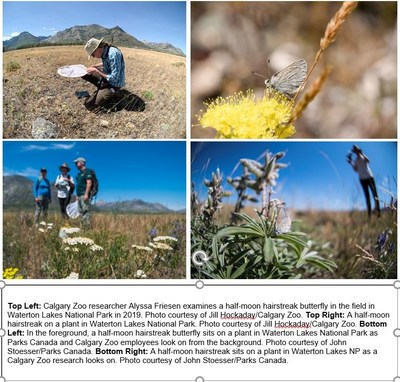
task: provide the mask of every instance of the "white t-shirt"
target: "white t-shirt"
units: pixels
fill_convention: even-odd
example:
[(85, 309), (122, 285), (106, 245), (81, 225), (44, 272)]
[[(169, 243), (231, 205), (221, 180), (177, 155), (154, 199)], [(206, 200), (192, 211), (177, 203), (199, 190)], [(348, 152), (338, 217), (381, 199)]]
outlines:
[(357, 156), (355, 162), (355, 168), (358, 174), (360, 179), (363, 180), (368, 179), (373, 177), (372, 171), (371, 170), (365, 157), (363, 156)]
[[(71, 187), (69, 185), (68, 181), (66, 181), (64, 176), (61, 173), (57, 178), (55, 182), (55, 185), (57, 189), (57, 197), (60, 198), (67, 198)], [(74, 182), (73, 177), (70, 175), (66, 175), (66, 179), (67, 177), (73, 184)]]

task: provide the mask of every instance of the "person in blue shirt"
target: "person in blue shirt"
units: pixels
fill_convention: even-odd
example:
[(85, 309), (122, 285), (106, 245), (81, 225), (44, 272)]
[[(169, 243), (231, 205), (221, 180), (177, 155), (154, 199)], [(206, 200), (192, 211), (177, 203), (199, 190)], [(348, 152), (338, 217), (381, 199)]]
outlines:
[(37, 180), (34, 185), (33, 193), (36, 206), (34, 218), (35, 224), (38, 225), (40, 216), (43, 211), (43, 218), (47, 220), (48, 212), (48, 208), (51, 201), (51, 188), (49, 180), (47, 178), (47, 169), (42, 167), (40, 171), (41, 175)]
[(89, 56), (89, 58), (102, 58), (102, 63), (94, 65), (86, 69), (88, 74), (82, 77), (85, 80), (93, 84), (97, 87), (97, 90), (93, 96), (87, 100), (85, 104), (88, 109), (93, 110), (97, 110), (107, 101), (114, 97), (125, 84), (125, 65), (122, 52), (116, 47), (103, 41), (102, 39), (91, 38), (85, 45), (85, 49)]

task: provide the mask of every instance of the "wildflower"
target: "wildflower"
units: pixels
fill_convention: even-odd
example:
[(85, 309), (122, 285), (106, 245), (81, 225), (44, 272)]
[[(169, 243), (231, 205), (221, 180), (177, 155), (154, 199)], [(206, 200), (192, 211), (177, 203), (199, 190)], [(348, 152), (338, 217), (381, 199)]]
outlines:
[(389, 237), (387, 231), (380, 233), (377, 239), (377, 243), (376, 243), (378, 251), (382, 251), (387, 241), (388, 237)]
[(71, 272), (70, 275), (65, 278), (66, 279), (79, 279), (79, 274), (74, 272)]
[(39, 228), (38, 231), (44, 233), (45, 233), (45, 229), (41, 228)]
[(102, 251), (104, 248), (98, 245), (94, 244), (89, 248), (94, 252), (98, 251)]
[(44, 221), (43, 221), (39, 223), (39, 225), (46, 226), (47, 226), (47, 223)]
[(292, 136), (295, 132), (294, 126), (288, 123), (291, 117), (294, 102), (275, 90), (266, 90), (262, 99), (257, 99), (252, 91), (248, 90), (245, 95), (241, 92), (225, 98), (220, 97), (206, 104), (207, 110), (197, 117), (200, 123), (203, 127), (212, 127), (217, 130), (219, 138), (233, 138), (246, 139), (269, 138), (286, 138)]
[(177, 242), (178, 240), (177, 238), (169, 236), (158, 236), (153, 239), (154, 242), (165, 241), (170, 241)]
[(165, 250), (170, 251), (168, 250), (173, 250), (173, 248), (168, 245), (164, 243), (149, 243), (149, 246), (156, 249)]
[(80, 231), (80, 228), (76, 227), (62, 227), (60, 231), (61, 233), (61, 231), (67, 234), (71, 234), (76, 233)]
[(147, 278), (147, 276), (143, 270), (138, 270), (136, 273), (136, 277), (139, 278)]
[(152, 228), (149, 233), (150, 238), (152, 239), (157, 236), (157, 230), (156, 228)]
[(132, 245), (132, 248), (136, 249), (140, 251), (147, 252), (151, 253), (152, 251), (152, 249), (148, 247), (140, 246), (136, 245)]
[(22, 275), (18, 275), (16, 274), (20, 271), (19, 270), (18, 268), (10, 268), (12, 267), (5, 269), (3, 272), (3, 279), (23, 279), (23, 277)]
[(71, 246), (82, 244), (82, 245), (91, 246), (95, 244), (93, 240), (88, 238), (82, 237), (77, 237), (73, 238), (65, 238), (63, 241), (63, 243)]

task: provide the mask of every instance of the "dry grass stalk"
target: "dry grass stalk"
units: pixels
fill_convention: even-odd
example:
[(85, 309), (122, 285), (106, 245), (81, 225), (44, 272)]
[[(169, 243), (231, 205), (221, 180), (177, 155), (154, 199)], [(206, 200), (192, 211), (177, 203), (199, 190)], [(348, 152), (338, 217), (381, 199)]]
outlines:
[(358, 2), (344, 2), (339, 10), (335, 15), (330, 21), (327, 26), (324, 36), (320, 42), (320, 49), (316, 56), (316, 61), (318, 61), (324, 50), (326, 50), (335, 40), (338, 32), (341, 26), (357, 6)]
[(324, 82), (328, 77), (332, 69), (332, 66), (326, 66), (323, 71), (319, 76), (312, 84), (310, 88), (300, 101), (296, 105), (293, 111), (292, 117), (291, 118), (290, 123), (292, 123), (301, 117), (302, 114), (305, 109), (312, 101), (320, 91)]
[(325, 33), (323, 37), (320, 41), (320, 48), (315, 57), (314, 63), (313, 64), (305, 79), (303, 85), (299, 89), (293, 99), (295, 99), (300, 91), (304, 86), (315, 67), (321, 58), (324, 52), (335, 40), (338, 32), (341, 26), (346, 20), (358, 5), (358, 2), (352, 1), (348, 2), (344, 2), (340, 8), (329, 22), (326, 28)]

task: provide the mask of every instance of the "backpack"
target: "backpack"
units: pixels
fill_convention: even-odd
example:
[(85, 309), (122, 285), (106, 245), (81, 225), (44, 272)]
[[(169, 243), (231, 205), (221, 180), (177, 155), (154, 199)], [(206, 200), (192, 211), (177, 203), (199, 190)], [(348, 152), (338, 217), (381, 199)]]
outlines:
[(95, 171), (91, 169), (88, 169), (92, 177), (92, 179), (91, 177), (92, 183), (91, 187), (90, 196), (91, 198), (97, 195), (99, 188), (99, 184)]
[[(70, 187), (69, 194), (72, 195), (75, 189), (75, 185), (73, 182), (71, 185), (70, 183)], [(71, 175), (68, 174), (67, 177), (69, 180), (71, 179)]]

